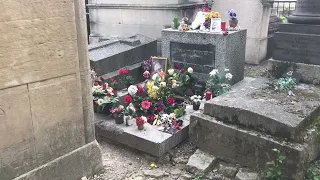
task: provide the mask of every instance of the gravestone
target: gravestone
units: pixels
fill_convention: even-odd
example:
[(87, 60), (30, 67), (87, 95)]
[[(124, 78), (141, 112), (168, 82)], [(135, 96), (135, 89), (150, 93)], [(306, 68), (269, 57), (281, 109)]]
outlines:
[(246, 35), (247, 31), (243, 30), (235, 32), (229, 32), (229, 35), (225, 36), (221, 34), (215, 34), (207, 32), (200, 32), (197, 30), (193, 31), (181, 32), (177, 30), (169, 29), (164, 29), (162, 32), (162, 56), (167, 57), (172, 67), (177, 68), (185, 68), (192, 67), (194, 70), (194, 75), (197, 76), (200, 81), (205, 81), (209, 77), (209, 73), (214, 69), (217, 69), (223, 73), (227, 67), (233, 75), (232, 84), (241, 81), (244, 77), (245, 50), (246, 46)]
[(298, 72), (302, 74), (302, 80), (306, 82), (320, 82), (320, 76), (318, 72), (320, 71), (320, 7), (320, 1), (314, 0), (297, 0), (296, 11), (293, 15), (288, 18), (289, 23), (281, 24), (279, 32), (275, 33), (274, 39), (275, 47), (273, 54), (273, 60), (269, 60), (270, 69), (275, 69), (274, 66), (278, 66), (282, 64), (290, 69)]

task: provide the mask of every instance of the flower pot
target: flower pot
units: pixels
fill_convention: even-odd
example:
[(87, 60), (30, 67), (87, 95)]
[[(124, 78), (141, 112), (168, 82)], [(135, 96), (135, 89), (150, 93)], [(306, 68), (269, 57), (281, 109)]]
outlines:
[(200, 109), (200, 104), (193, 104), (193, 110), (197, 111), (198, 110)]
[(234, 20), (229, 20), (229, 26), (233, 28), (237, 27), (238, 23), (238, 20), (236, 19)]
[(110, 115), (111, 114), (110, 109), (112, 106), (111, 104), (107, 104), (104, 108), (101, 106), (97, 106), (99, 105), (94, 106), (94, 112), (97, 113), (101, 114)]
[(139, 127), (138, 125), (138, 130), (143, 130), (144, 129), (144, 125), (140, 125)]
[(118, 124), (123, 124), (124, 122), (124, 116), (123, 115), (121, 116), (117, 116), (115, 119), (115, 123)]
[(126, 126), (130, 126), (133, 125), (134, 121), (134, 119), (132, 117), (128, 116), (125, 118), (126, 124)]

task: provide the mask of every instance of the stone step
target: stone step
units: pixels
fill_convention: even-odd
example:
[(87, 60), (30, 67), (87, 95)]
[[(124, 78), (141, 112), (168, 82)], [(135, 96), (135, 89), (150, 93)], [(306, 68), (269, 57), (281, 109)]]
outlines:
[(303, 84), (299, 86), (299, 90), (294, 90), (295, 96), (288, 96), (286, 92), (276, 92), (267, 88), (267, 84), (268, 80), (263, 78), (245, 78), (244, 80), (234, 86), (231, 91), (218, 97), (214, 98), (205, 104), (204, 113), (213, 117), (220, 121), (227, 123), (238, 125), (242, 127), (269, 134), (273, 136), (287, 139), (294, 142), (302, 142), (302, 138), (301, 131), (310, 125), (315, 118), (320, 115), (320, 87)]
[(224, 161), (245, 166), (255, 171), (266, 170), (266, 163), (277, 158), (275, 153), (271, 150), (275, 148), (281, 151), (282, 154), (286, 156), (285, 167), (284, 173), (292, 179), (303, 179), (305, 171), (310, 160), (314, 160), (319, 154), (319, 137), (316, 135), (317, 140), (310, 141), (303, 144), (285, 142), (276, 139), (271, 136), (260, 133), (255, 131), (251, 131), (240, 128), (239, 126), (226, 124), (212, 117), (201, 113), (197, 112), (191, 115), (189, 130), (190, 140), (201, 150), (207, 152)]

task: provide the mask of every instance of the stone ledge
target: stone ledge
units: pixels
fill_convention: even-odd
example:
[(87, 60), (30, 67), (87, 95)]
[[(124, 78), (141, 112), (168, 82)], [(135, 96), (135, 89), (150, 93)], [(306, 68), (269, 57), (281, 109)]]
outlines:
[(92, 142), (87, 144), (65, 155), (58, 158), (35, 169), (14, 179), (15, 180), (43, 180), (47, 179), (64, 180), (78, 180), (85, 176), (91, 175), (103, 167), (101, 150), (97, 141)]
[(264, 170), (266, 166), (266, 163), (276, 158), (275, 153), (271, 150), (275, 148), (281, 150), (281, 153), (286, 156), (285, 175), (292, 177), (289, 179), (303, 179), (308, 162), (309, 152), (308, 148), (306, 144), (288, 143), (283, 143), (283, 141), (279, 141), (272, 137), (258, 132), (246, 130), (234, 125), (228, 125), (221, 122), (210, 116), (199, 113), (195, 113), (191, 115), (190, 122), (190, 140), (200, 149), (209, 153), (222, 160), (248, 167), (253, 170)]
[(135, 123), (131, 126), (127, 126), (124, 124), (119, 125), (115, 124), (115, 120), (108, 116), (100, 114), (95, 113), (95, 119), (96, 135), (102, 136), (102, 137), (110, 139), (114, 141), (128, 146), (154, 156), (159, 157), (163, 155), (171, 149), (185, 140), (189, 137), (189, 122), (190, 114), (195, 111), (188, 109), (186, 115), (182, 117), (184, 121), (182, 129), (175, 134), (171, 134), (162, 132), (157, 129), (158, 127), (145, 123), (145, 130), (139, 131)]
[(86, 6), (90, 9), (130, 9), (149, 10), (174, 10), (189, 9), (193, 9), (196, 5), (200, 6), (206, 4), (201, 2), (199, 3), (192, 3), (174, 4), (169, 4), (165, 5), (161, 4), (157, 5), (136, 4), (89, 4)]

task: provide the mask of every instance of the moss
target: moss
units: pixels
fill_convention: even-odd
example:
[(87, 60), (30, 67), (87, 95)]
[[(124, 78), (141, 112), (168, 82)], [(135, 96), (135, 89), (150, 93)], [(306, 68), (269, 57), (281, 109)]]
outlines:
[(313, 125), (315, 126), (317, 134), (319, 135), (320, 133), (320, 116), (319, 116), (313, 121)]

